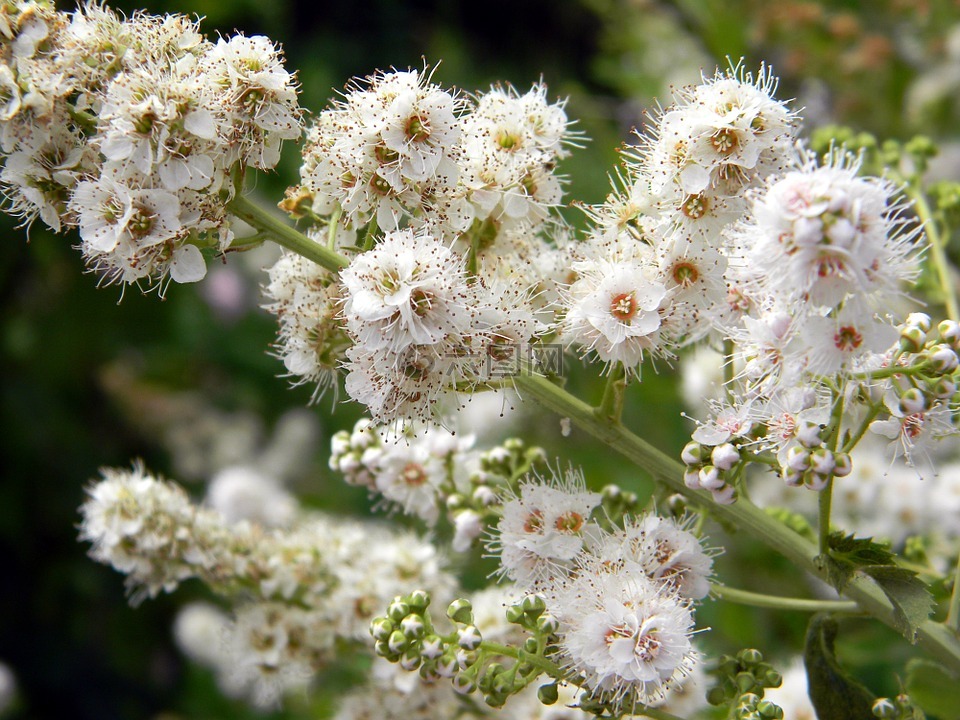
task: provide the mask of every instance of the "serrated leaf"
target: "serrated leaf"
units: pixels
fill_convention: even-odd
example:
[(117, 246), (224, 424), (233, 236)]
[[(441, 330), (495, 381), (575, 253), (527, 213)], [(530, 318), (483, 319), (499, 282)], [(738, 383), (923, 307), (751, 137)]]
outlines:
[(808, 678), (808, 691), (816, 712), (818, 720), (862, 720), (873, 717), (871, 709), (875, 698), (874, 694), (847, 673), (840, 665), (835, 656), (835, 641), (838, 629), (836, 621), (828, 615), (820, 613), (813, 616), (808, 626), (804, 651), (804, 663)]
[(875, 542), (872, 538), (858, 538), (853, 534), (845, 535), (839, 531), (830, 534), (828, 541), (828, 546), (833, 557), (839, 561), (848, 562), (855, 565), (888, 565), (894, 562), (895, 556), (886, 545)]
[(911, 643), (916, 643), (918, 627), (930, 616), (934, 609), (934, 599), (924, 582), (913, 571), (894, 565), (864, 566), (861, 571), (873, 579), (881, 588), (894, 607), (896, 627)]
[(913, 659), (907, 665), (906, 689), (911, 699), (927, 713), (943, 720), (960, 720), (960, 679), (950, 674), (948, 670), (936, 663), (925, 659)]

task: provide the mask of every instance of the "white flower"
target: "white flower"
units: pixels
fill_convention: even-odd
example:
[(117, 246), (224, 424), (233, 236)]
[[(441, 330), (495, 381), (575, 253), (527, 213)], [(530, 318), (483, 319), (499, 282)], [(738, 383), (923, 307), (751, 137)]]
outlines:
[(555, 612), (561, 620), (560, 645), (571, 671), (584, 675), (587, 687), (596, 695), (613, 700), (627, 713), (632, 712), (636, 702), (647, 704), (663, 698), (667, 688), (689, 673), (697, 657), (691, 641), (693, 618), (688, 605), (641, 574), (603, 572), (597, 564), (593, 572), (583, 569), (558, 602)]
[(373, 250), (358, 255), (339, 275), (345, 291), (343, 311), (348, 329), (360, 345), (370, 350), (387, 349), (397, 353), (412, 345), (431, 345), (439, 343), (451, 334), (461, 334), (468, 326), (467, 304), (469, 293), (461, 260), (448, 248), (428, 234), (415, 234), (410, 229), (386, 234)]
[(211, 508), (220, 513), (228, 523), (234, 523), (244, 520), (260, 523), (266, 527), (284, 527), (292, 522), (297, 512), (298, 506), (296, 499), (285, 490), (276, 479), (268, 476), (252, 467), (246, 466), (235, 466), (221, 470), (211, 479), (207, 492), (207, 502)]
[(111, 253), (119, 247), (122, 253), (127, 247), (137, 248), (150, 246), (176, 237), (182, 226), (179, 219), (180, 205), (177, 197), (163, 190), (139, 189), (103, 177), (98, 181), (86, 181), (79, 183), (70, 204), (78, 216), (78, 224), (82, 240), (91, 250), (101, 253)]
[(564, 303), (568, 309), (562, 327), (563, 334), (568, 343), (579, 345), (587, 352), (595, 352), (603, 362), (619, 361), (629, 370), (639, 365), (645, 352), (657, 351), (660, 344), (659, 330), (661, 325), (660, 309), (667, 292), (664, 285), (650, 277), (651, 273), (637, 262), (596, 261), (576, 263), (573, 268), (581, 275), (567, 291)]

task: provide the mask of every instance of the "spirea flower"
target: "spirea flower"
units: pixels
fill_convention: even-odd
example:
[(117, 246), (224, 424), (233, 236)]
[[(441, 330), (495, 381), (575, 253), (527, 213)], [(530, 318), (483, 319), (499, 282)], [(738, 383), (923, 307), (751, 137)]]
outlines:
[(627, 713), (633, 712), (636, 704), (654, 702), (663, 698), (667, 689), (690, 672), (698, 657), (690, 640), (694, 622), (690, 606), (675, 594), (640, 573), (604, 571), (598, 562), (583, 567), (558, 600), (554, 611), (561, 620), (560, 647), (572, 672), (583, 675), (587, 688), (596, 696), (613, 701)]
[(667, 288), (656, 279), (652, 271), (639, 262), (616, 262), (609, 260), (579, 262), (573, 266), (579, 276), (565, 294), (566, 314), (561, 327), (564, 339), (569, 343), (581, 347), (585, 353), (593, 352), (604, 362), (620, 362), (629, 370), (635, 369), (643, 359), (644, 353), (657, 352), (660, 348), (661, 305), (667, 294)]
[(907, 224), (894, 184), (886, 180), (858, 176), (859, 161), (838, 152), (830, 156), (822, 167), (810, 156), (803, 159), (801, 166), (773, 180), (754, 197), (749, 216), (732, 235), (741, 275), (762, 291), (787, 303), (805, 303), (826, 308), (838, 308), (845, 299), (853, 295), (875, 306), (898, 290), (902, 282), (915, 276), (916, 270), (918, 228)]

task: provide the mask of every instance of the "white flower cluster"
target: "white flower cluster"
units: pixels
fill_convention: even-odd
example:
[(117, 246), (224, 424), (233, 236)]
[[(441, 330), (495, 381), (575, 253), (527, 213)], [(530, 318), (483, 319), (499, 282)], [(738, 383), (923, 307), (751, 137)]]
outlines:
[(567, 152), (563, 144), (571, 137), (562, 104), (549, 104), (542, 83), (522, 96), (511, 88), (495, 88), (476, 99), (459, 97), (432, 83), (431, 74), (411, 70), (378, 74), (354, 83), (339, 103), (321, 113), (309, 131), (301, 174), (301, 186), (289, 192), (300, 208), (305, 206), (317, 217), (340, 212), (343, 228), (354, 232), (372, 221), (382, 230), (396, 230), (409, 223), (416, 227), (426, 226), (439, 236), (466, 231), (475, 221), (491, 220), (506, 225), (537, 224), (546, 217), (545, 209), (560, 201), (560, 185), (551, 168)]
[(233, 682), (252, 690), (258, 703), (271, 703), (283, 689), (305, 686), (311, 676), (334, 658), (337, 640), (371, 644), (368, 628), (372, 616), (409, 582), (427, 588), (440, 599), (452, 597), (456, 583), (446, 571), (435, 547), (409, 534), (398, 534), (378, 525), (334, 519), (314, 513), (304, 513), (285, 530), (267, 530), (246, 520), (231, 524), (218, 512), (194, 505), (178, 485), (156, 479), (137, 466), (132, 470), (104, 470), (104, 478), (90, 489), (90, 497), (82, 507), (81, 539), (92, 542), (91, 557), (126, 574), (134, 601), (173, 589), (182, 581), (195, 576), (221, 595), (243, 598), (217, 652), (207, 657), (212, 664), (219, 657), (220, 669), (235, 676)]
[(0, 154), (5, 162), (0, 177), (6, 209), (29, 224), (38, 217), (56, 232), (73, 226), (81, 232), (81, 250), (89, 265), (110, 282), (134, 283), (147, 278), (161, 287), (167, 276), (180, 283), (202, 279), (206, 270), (200, 247), (228, 247), (232, 237), (225, 204), (236, 193), (234, 172), (246, 166), (264, 169), (276, 166), (281, 142), (301, 136), (300, 115), (293, 78), (283, 67), (281, 53), (268, 38), (236, 36), (211, 43), (200, 34), (197, 24), (183, 16), (138, 13), (128, 20), (97, 3), (87, 3), (72, 13), (56, 12), (49, 3), (15, 0), (4, 3), (0, 25)]
[(670, 355), (672, 346), (703, 336), (726, 307), (726, 272), (728, 263), (721, 233), (747, 208), (747, 191), (762, 184), (763, 178), (790, 163), (797, 120), (784, 104), (771, 97), (777, 82), (765, 67), (756, 79), (736, 68), (678, 93), (676, 104), (664, 111), (640, 145), (628, 152), (625, 178), (604, 204), (590, 210), (597, 228), (577, 252), (579, 259), (571, 266), (578, 276), (562, 297), (566, 311), (560, 332), (567, 343), (608, 363), (620, 362), (633, 374), (646, 353)]
[(545, 599), (548, 612), (559, 621), (559, 646), (567, 668), (584, 680), (586, 689), (596, 698), (610, 702), (630, 713), (636, 704), (660, 703), (671, 688), (681, 686), (698, 662), (691, 638), (694, 626), (693, 603), (707, 596), (713, 561), (686, 523), (653, 515), (625, 518), (623, 529), (606, 530), (589, 518), (602, 497), (584, 489), (582, 475), (572, 470), (561, 480), (527, 482), (516, 497), (504, 503), (502, 518), (489, 545), (500, 560), (503, 574), (515, 582), (519, 591), (537, 593)]

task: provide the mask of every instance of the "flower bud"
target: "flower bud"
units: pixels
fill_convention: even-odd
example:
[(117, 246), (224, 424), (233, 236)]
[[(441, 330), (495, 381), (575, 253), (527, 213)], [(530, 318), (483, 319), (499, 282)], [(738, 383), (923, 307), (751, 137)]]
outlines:
[(798, 487), (803, 484), (803, 477), (804, 471), (800, 471), (787, 467), (781, 467), (781, 478), (785, 484), (790, 487)]
[(750, 667), (756, 666), (763, 661), (763, 655), (759, 650), (752, 648), (746, 648), (737, 653), (737, 660), (745, 666)]
[(762, 680), (763, 686), (767, 688), (778, 688), (782, 683), (782, 675), (777, 671), (771, 668), (764, 674)]
[(419, 675), (425, 682), (430, 683), (439, 679), (440, 677), (435, 667), (431, 664), (422, 664), (419, 669)]
[(766, 720), (780, 720), (784, 715), (783, 710), (776, 704), (768, 700), (761, 700), (757, 705), (756, 709), (760, 716)]
[(548, 683), (550, 684), (541, 685), (538, 689), (538, 698), (541, 703), (545, 705), (551, 705), (557, 702), (559, 695), (557, 683)]
[(524, 650), (529, 653), (536, 653), (538, 648), (538, 643), (536, 638), (532, 637), (527, 637), (524, 642), (523, 647)]
[(557, 632), (559, 628), (559, 620), (552, 615), (545, 613), (538, 618), (537, 623), (537, 628), (540, 633), (549, 635)]
[(462, 695), (470, 694), (476, 691), (477, 685), (473, 679), (461, 673), (453, 678), (452, 683), (454, 691)]
[(538, 595), (528, 595), (523, 598), (521, 605), (525, 613), (535, 618), (540, 616), (545, 611), (546, 607), (544, 599)]
[(806, 488), (813, 491), (820, 491), (824, 489), (828, 483), (829, 475), (823, 475), (812, 470), (809, 470), (803, 474), (803, 483)]
[(814, 448), (819, 446), (823, 443), (820, 434), (822, 427), (820, 424), (807, 420), (801, 420), (798, 424), (795, 430), (795, 436), (799, 443), (805, 447), (810, 448)]
[(725, 485), (725, 481), (719, 469), (711, 465), (704, 465), (699, 472), (699, 482), (702, 487), (709, 490), (720, 489)]
[(741, 709), (751, 710), (755, 709), (760, 697), (751, 691), (757, 685), (756, 680), (752, 674), (748, 672), (739, 672), (735, 678), (735, 684), (741, 694), (737, 707)]
[(810, 452), (808, 449), (798, 445), (790, 447), (787, 451), (786, 456), (786, 466), (793, 470), (802, 472), (810, 468)]
[(473, 651), (469, 651), (461, 649), (456, 651), (456, 656), (458, 664), (461, 669), (466, 669), (474, 665), (477, 661), (479, 657), (479, 654)]
[(522, 624), (525, 618), (525, 614), (520, 604), (508, 606), (506, 609), (505, 615), (508, 622), (512, 624)]
[(732, 443), (725, 443), (713, 448), (711, 455), (711, 463), (722, 471), (728, 471), (739, 462), (740, 458), (738, 449)]
[(422, 660), (421, 656), (415, 647), (409, 647), (401, 657), (399, 663), (400, 667), (407, 671), (412, 671), (416, 670), (420, 667)]
[(481, 645), (482, 638), (477, 627), (473, 625), (468, 625), (463, 628), (459, 629), (457, 633), (457, 643), (462, 649), (470, 651), (476, 650)]
[(425, 626), (423, 618), (419, 615), (415, 614), (411, 614), (404, 618), (400, 624), (400, 631), (408, 638), (412, 640), (420, 638), (425, 633)]
[(387, 613), (389, 618), (396, 623), (398, 623), (404, 619), (410, 612), (410, 606), (398, 597), (389, 605)]
[(462, 494), (458, 493), (451, 493), (446, 499), (446, 506), (448, 510), (453, 511), (461, 508), (465, 504), (466, 500)]
[(687, 488), (696, 490), (701, 488), (699, 477), (699, 468), (689, 468), (684, 472), (683, 481)]
[(467, 598), (459, 598), (450, 603), (447, 610), (447, 615), (453, 622), (468, 624), (473, 622), (472, 604)]
[(418, 589), (414, 591), (404, 599), (410, 606), (414, 610), (421, 613), (428, 607), (431, 601), (430, 595), (427, 591)]
[(899, 347), (903, 352), (916, 353), (922, 349), (926, 341), (926, 337), (925, 332), (918, 327), (909, 325), (902, 328), (900, 332), (900, 336)]
[(451, 652), (447, 652), (441, 657), (436, 666), (436, 671), (439, 676), (446, 678), (453, 678), (459, 671), (459, 664), (455, 653)]
[(932, 326), (932, 322), (930, 317), (928, 314), (919, 312), (909, 313), (904, 322), (905, 326), (914, 326), (920, 328), (924, 333), (929, 332)]
[(934, 384), (931, 389), (933, 396), (944, 401), (951, 398), (957, 393), (957, 385), (950, 377), (941, 377)]
[(420, 646), (420, 653), (421, 657), (427, 660), (434, 660), (443, 654), (444, 645), (442, 639), (436, 635), (431, 635), (425, 636)]
[(731, 485), (726, 485), (718, 490), (711, 490), (712, 497), (715, 502), (720, 505), (728, 505), (733, 504), (736, 500), (736, 493), (735, 488)]
[(394, 623), (387, 618), (379, 617), (371, 621), (370, 630), (371, 634), (375, 640), (387, 640), (395, 628)]
[(944, 344), (939, 344), (930, 348), (928, 356), (930, 362), (939, 373), (948, 374), (954, 372), (960, 364), (955, 350), (951, 347)]
[(409, 640), (401, 631), (395, 630), (389, 637), (387, 643), (391, 653), (396, 654), (402, 653), (409, 646)]
[(681, 460), (685, 465), (690, 466), (699, 465), (703, 460), (705, 454), (703, 446), (699, 443), (692, 441), (685, 445), (681, 453)]
[(910, 415), (923, 412), (927, 409), (927, 400), (922, 391), (918, 388), (910, 388), (901, 395), (899, 399), (899, 409), (905, 415)]
[(499, 499), (495, 491), (488, 486), (484, 485), (476, 487), (472, 495), (473, 499), (481, 505), (484, 506), (490, 506), (498, 503)]
[(819, 447), (811, 452), (810, 457), (810, 464), (811, 468), (815, 473), (825, 476), (829, 475), (833, 472), (835, 465), (835, 458), (833, 453), (827, 447)]
[(834, 455), (834, 464), (833, 473), (836, 477), (840, 478), (848, 476), (852, 470), (852, 458), (848, 453), (840, 452)]
[(945, 342), (949, 343), (955, 347), (960, 343), (960, 324), (956, 321), (947, 319), (939, 323), (938, 328), (938, 332), (940, 336)]

